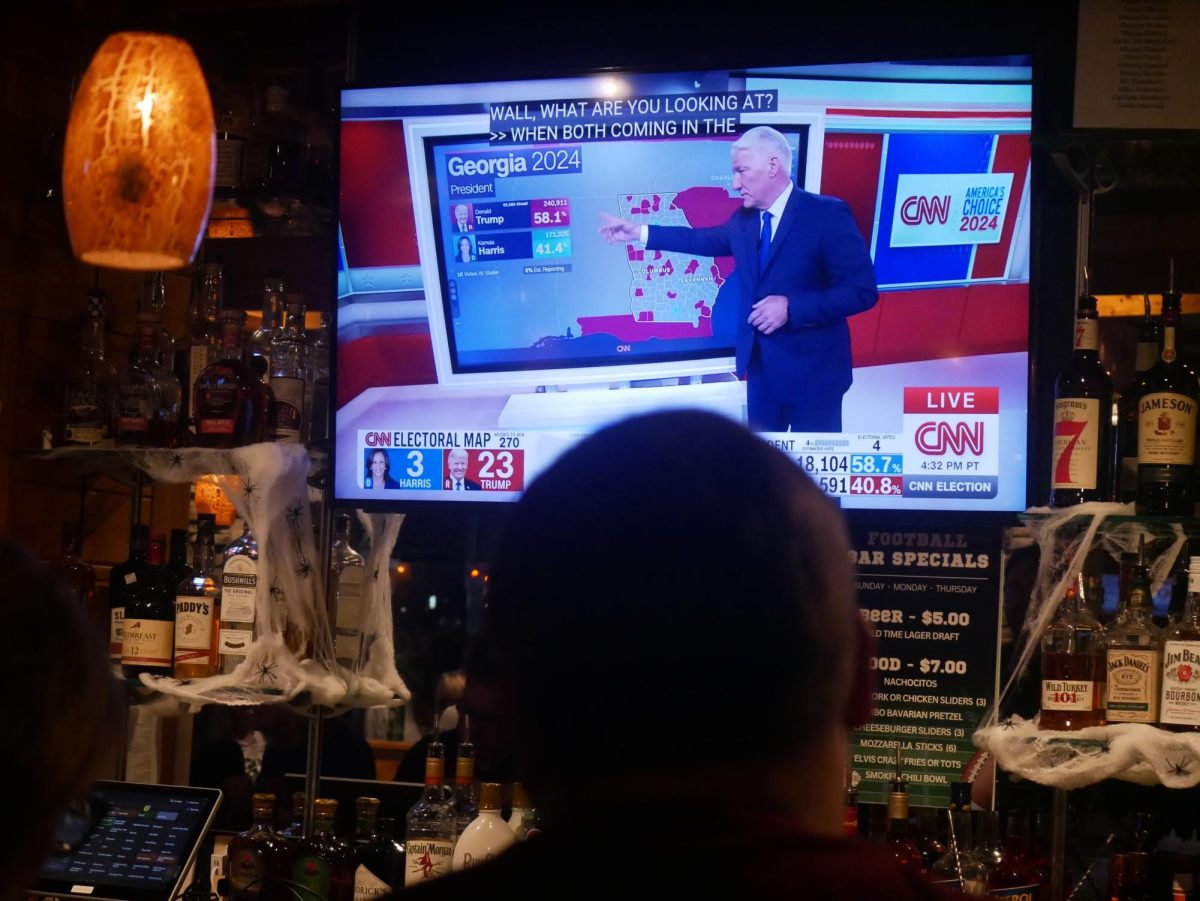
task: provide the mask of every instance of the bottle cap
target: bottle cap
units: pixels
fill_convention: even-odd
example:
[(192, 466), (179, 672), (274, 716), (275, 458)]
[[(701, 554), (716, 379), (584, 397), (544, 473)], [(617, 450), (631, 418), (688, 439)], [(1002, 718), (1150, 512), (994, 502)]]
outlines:
[(356, 808), (359, 813), (375, 813), (377, 814), (381, 803), (379, 799), (371, 797), (358, 797), (356, 800)]
[(316, 815), (325, 818), (331, 818), (335, 816), (338, 805), (338, 801), (334, 799), (322, 798), (317, 798), (314, 802), (314, 808)]
[(524, 784), (517, 782), (512, 785), (512, 807), (515, 808), (527, 809), (531, 807), (530, 798)]
[(275, 802), (275, 795), (270, 793), (255, 793), (252, 797), (252, 806), (255, 811), (260, 811), (264, 810), (268, 811), (273, 810)]
[(483, 782), (480, 787), (480, 793), (478, 806), (480, 810), (499, 810), (501, 806), (501, 783)]

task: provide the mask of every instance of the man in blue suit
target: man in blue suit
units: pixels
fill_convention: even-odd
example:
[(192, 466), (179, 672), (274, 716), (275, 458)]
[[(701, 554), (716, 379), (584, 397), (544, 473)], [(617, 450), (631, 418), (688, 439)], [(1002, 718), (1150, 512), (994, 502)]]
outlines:
[(601, 233), (609, 242), (640, 241), (648, 248), (685, 252), (712, 257), (733, 255), (741, 286), (736, 346), (736, 371), (747, 379), (747, 414), (751, 427), (765, 431), (841, 432), (841, 398), (852, 382), (850, 340), (847, 317), (871, 308), (878, 298), (872, 260), (847, 205), (839, 199), (805, 192), (791, 183), (792, 152), (785, 137), (772, 127), (760, 126), (748, 130), (732, 146), (733, 189), (741, 195), (743, 204), (723, 225), (705, 228), (643, 226), (602, 213)]

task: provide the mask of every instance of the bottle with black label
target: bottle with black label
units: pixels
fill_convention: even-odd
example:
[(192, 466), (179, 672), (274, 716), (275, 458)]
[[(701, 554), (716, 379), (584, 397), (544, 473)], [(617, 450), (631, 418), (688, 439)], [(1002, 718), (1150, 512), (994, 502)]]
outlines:
[(1145, 374), (1145, 388), (1138, 405), (1138, 457), (1136, 509), (1139, 514), (1182, 516), (1192, 516), (1194, 512), (1197, 410), (1200, 405), (1200, 381), (1192, 370), (1178, 359), (1177, 334), (1181, 320), (1181, 295), (1174, 290), (1172, 265), (1171, 288), (1163, 294), (1162, 313), (1163, 341), (1159, 361)]
[(148, 526), (135, 523), (131, 528), (128, 558), (111, 569), (109, 574), (110, 634), (109, 644), (111, 660), (118, 663), (122, 660), (123, 626), (125, 607), (129, 598), (146, 584), (151, 573), (147, 559), (149, 537)]
[(1160, 355), (1161, 325), (1151, 314), (1149, 294), (1144, 294), (1144, 316), (1138, 326), (1135, 362), (1135, 374), (1131, 382), (1120, 394), (1118, 423), (1117, 486), (1117, 498), (1124, 503), (1135, 501), (1137, 492), (1138, 403), (1145, 390), (1145, 377)]
[(1058, 377), (1055, 387), (1051, 507), (1062, 507), (1086, 502), (1107, 500), (1111, 482), (1112, 401), (1113, 389), (1111, 378), (1100, 363), (1096, 297), (1085, 295), (1079, 298), (1076, 316), (1073, 356), (1068, 366)]
[(126, 678), (135, 679), (144, 673), (152, 675), (172, 675), (175, 628), (175, 605), (172, 593), (164, 583), (161, 569), (164, 564), (165, 540), (157, 535), (150, 543), (148, 570), (127, 586), (128, 590), (125, 596), (122, 642), (122, 667)]

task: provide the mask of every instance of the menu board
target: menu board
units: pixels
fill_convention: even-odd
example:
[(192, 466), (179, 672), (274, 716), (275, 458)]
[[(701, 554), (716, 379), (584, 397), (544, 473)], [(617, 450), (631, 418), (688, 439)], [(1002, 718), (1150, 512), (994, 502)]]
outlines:
[(977, 752), (970, 740), (997, 696), (1000, 607), (1001, 530), (997, 528), (966, 528), (945, 532), (858, 524), (852, 528), (861, 614), (876, 643), (869, 662), (875, 674), (872, 720), (852, 735), (852, 760), (861, 803), (885, 803), (899, 748), (913, 806), (949, 806), (951, 782), (970, 780)]

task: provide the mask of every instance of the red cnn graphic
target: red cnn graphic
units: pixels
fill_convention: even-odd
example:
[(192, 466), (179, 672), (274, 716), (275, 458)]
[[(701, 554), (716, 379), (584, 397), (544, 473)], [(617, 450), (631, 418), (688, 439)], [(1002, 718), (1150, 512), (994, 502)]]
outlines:
[(935, 196), (913, 196), (907, 197), (903, 202), (900, 209), (900, 219), (907, 225), (931, 224), (935, 222), (946, 224), (949, 215), (951, 195)]
[(934, 421), (924, 423), (916, 429), (914, 438), (917, 449), (926, 455), (941, 456), (949, 452), (958, 457), (968, 451), (975, 456), (982, 455), (984, 446), (984, 423), (979, 421), (973, 423)]

